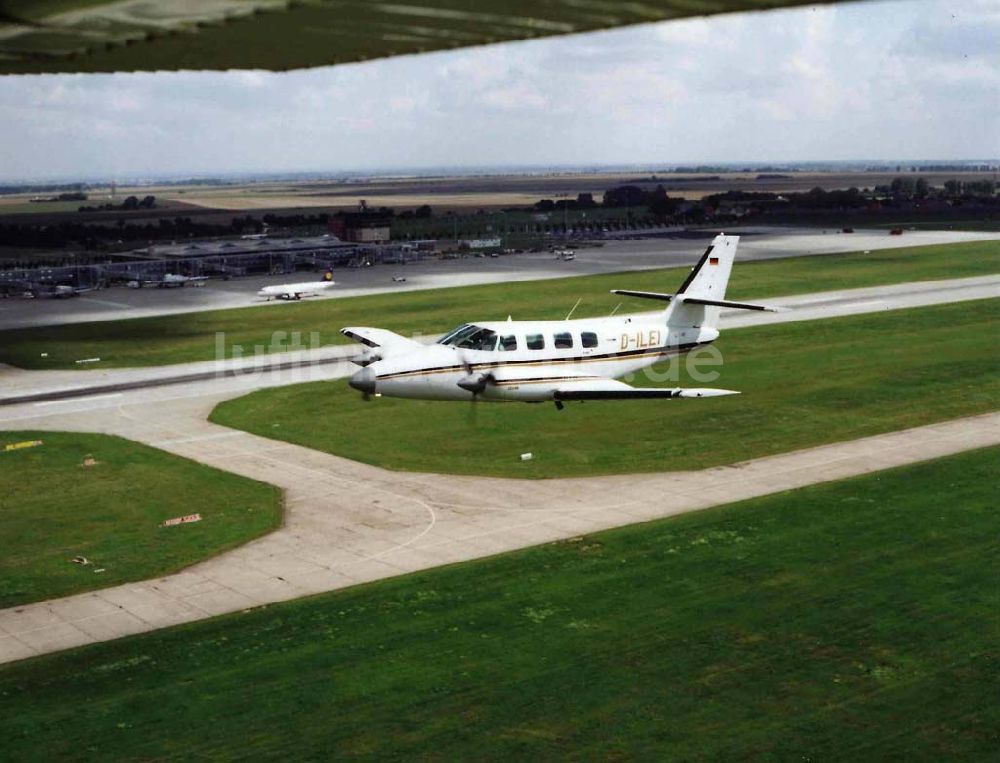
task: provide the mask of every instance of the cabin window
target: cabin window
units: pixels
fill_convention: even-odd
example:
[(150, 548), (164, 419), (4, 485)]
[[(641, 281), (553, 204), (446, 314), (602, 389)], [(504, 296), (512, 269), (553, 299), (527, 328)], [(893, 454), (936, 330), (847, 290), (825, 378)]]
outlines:
[(544, 338), (542, 334), (528, 334), (526, 337), (526, 345), (529, 350), (542, 350), (545, 346)]
[(501, 336), (499, 344), (499, 351), (517, 351), (517, 341), (516, 336), (512, 335), (507, 336)]
[(582, 332), (581, 335), (582, 347), (587, 348), (594, 348), (598, 346), (598, 337), (596, 333), (592, 332)]
[(573, 338), (571, 333), (567, 332), (559, 333), (554, 335), (554, 347), (557, 349), (569, 349), (573, 347)]
[(496, 333), (488, 329), (482, 328), (458, 342), (456, 346), (465, 349), (484, 351), (493, 351), (497, 343), (497, 337)]

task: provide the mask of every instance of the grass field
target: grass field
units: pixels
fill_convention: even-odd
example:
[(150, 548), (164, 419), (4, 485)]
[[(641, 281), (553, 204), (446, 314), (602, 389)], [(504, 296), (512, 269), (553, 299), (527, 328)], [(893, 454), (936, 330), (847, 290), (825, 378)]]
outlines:
[(903, 224), (907, 229), (922, 230), (949, 230), (972, 231), (983, 231), (987, 232), (1000, 231), (1000, 219), (959, 219), (953, 220), (927, 221), (923, 220), (909, 221), (900, 221), (896, 223), (882, 223), (874, 224), (873, 227), (880, 228), (893, 228)]
[[(0, 608), (105, 587), (175, 571), (268, 532), (280, 524), (283, 511), (279, 489), (218, 470), (137, 443), (106, 435), (41, 432), (2, 432), (0, 444), (42, 439), (43, 446), (0, 453)], [(164, 528), (161, 521), (200, 511), (201, 522)], [(93, 563), (85, 566), (69, 561), (75, 556), (84, 556)], [(89, 456), (97, 462), (91, 466), (83, 464)]]
[[(1000, 299), (727, 331), (717, 343), (725, 362), (714, 385), (742, 391), (740, 396), (701, 400), (594, 402), (570, 405), (560, 413), (551, 405), (479, 404), (473, 413), (470, 404), (378, 398), (366, 403), (341, 380), (265, 389), (221, 404), (211, 414), (213, 422), (393, 469), (521, 477), (551, 477), (702, 468), (994, 410), (1000, 406), (1000, 356), (996, 344)], [(650, 381), (640, 373), (635, 386), (706, 386), (687, 379), (681, 362), (679, 381)], [(521, 463), (519, 453), (533, 452), (534, 460)]]
[(1000, 755), (1000, 614), (996, 465), (1000, 450), (989, 449), (603, 533), (0, 667), (0, 737), (11, 760), (307, 759), (536, 760), (988, 760)]
[[(76, 358), (102, 357), (101, 367), (146, 366), (215, 359), (216, 332), (224, 332), (229, 355), (234, 344), (242, 346), (246, 356), (256, 347), (266, 350), (283, 348), (273, 340), (276, 332), (300, 332), (303, 343), (315, 331), (323, 344), (345, 341), (337, 329), (350, 325), (378, 325), (407, 335), (440, 333), (466, 320), (504, 319), (509, 313), (518, 318), (562, 319), (580, 296), (584, 298), (575, 316), (607, 315), (622, 299), (607, 293), (611, 287), (670, 292), (680, 284), (688, 269), (669, 269), (390, 294), (272, 306), (14, 330), (0, 332), (0, 362), (27, 368), (73, 368)], [(736, 300), (915, 281), (1000, 273), (1000, 242), (994, 241), (812, 257), (791, 258), (777, 261), (736, 263), (728, 296)], [(624, 309), (647, 310), (650, 304), (628, 300)]]
[(0, 204), (0, 215), (46, 213), (76, 212), (80, 206), (94, 203), (89, 201), (78, 200), (74, 201), (65, 201), (33, 203), (29, 201), (5, 201)]
[[(79, 213), (80, 206), (98, 206), (111, 202), (110, 190), (89, 190), (87, 200), (30, 202), (32, 196), (52, 196), (59, 192), (45, 192), (38, 194), (0, 195), (0, 223), (35, 223), (19, 217), (6, 220), (6, 216), (48, 215), (75, 223), (88, 223), (94, 221), (93, 213)], [(147, 217), (175, 212), (182, 205), (158, 196), (156, 207), (151, 210), (138, 210), (124, 213), (120, 210), (101, 210), (106, 215), (114, 215), (123, 216), (127, 219), (140, 215)], [(115, 203), (120, 205), (128, 195), (137, 195), (141, 198), (149, 192), (140, 188), (133, 193), (119, 191), (116, 196)]]

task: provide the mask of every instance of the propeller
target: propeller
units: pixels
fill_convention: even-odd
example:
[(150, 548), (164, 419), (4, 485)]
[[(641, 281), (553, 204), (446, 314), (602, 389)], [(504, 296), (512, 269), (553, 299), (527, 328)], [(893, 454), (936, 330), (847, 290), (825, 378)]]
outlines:
[(496, 379), (492, 372), (476, 372), (473, 365), (464, 354), (459, 354), (459, 360), (466, 374), (464, 378), (457, 382), (458, 386), (472, 393), (472, 397), (470, 403), (471, 407), (468, 414), (468, 423), (474, 427), (477, 423), (477, 404), (479, 400), (479, 395), (483, 393), (488, 385), (496, 383)]
[(457, 382), (458, 386), (472, 393), (474, 399), (479, 395), (483, 393), (488, 385), (497, 382), (492, 372), (482, 372), (477, 375), (473, 366), (464, 355), (460, 355), (460, 361), (467, 376)]

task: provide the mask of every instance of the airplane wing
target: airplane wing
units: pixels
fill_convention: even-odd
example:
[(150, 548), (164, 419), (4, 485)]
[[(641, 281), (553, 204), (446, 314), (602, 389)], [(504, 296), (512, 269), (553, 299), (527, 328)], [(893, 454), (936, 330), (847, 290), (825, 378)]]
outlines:
[(570, 381), (558, 387), (553, 394), (553, 399), (557, 401), (649, 399), (691, 398), (700, 398), (724, 396), (738, 394), (738, 391), (713, 388), (635, 388), (623, 382), (611, 379), (594, 379), (590, 380)]
[(705, 3), (688, 0), (652, 0), (624, 3), (569, 1), (525, 3), (514, 0), (434, 0), (400, 0), (390, 3), (343, 0), (336, 2), (272, 0), (241, 0), (237, 2), (192, 2), (188, 0), (158, 0), (154, 3), (113, 0), (62, 0), (55, 2), (0, 0), (0, 75), (51, 72), (118, 72), (163, 70), (292, 69), (339, 64), (538, 37), (571, 34), (692, 16), (813, 4), (817, 0), (714, 0)]
[(536, 401), (552, 399), (558, 403), (565, 401), (688, 398), (704, 398), (740, 394), (736, 391), (712, 388), (636, 388), (618, 380), (579, 373), (561, 373), (557, 376), (538, 376), (536, 370), (511, 368), (498, 369), (480, 368), (457, 384), (474, 393), (482, 393), (490, 388), (527, 391), (532, 389), (527, 398)]

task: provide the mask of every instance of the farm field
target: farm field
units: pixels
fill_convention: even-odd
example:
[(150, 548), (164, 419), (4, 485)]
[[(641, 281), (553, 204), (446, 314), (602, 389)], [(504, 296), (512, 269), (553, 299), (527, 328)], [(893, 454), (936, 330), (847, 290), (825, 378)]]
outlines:
[[(509, 206), (531, 205), (543, 198), (559, 199), (574, 198), (581, 193), (591, 193), (599, 203), (605, 190), (619, 185), (636, 184), (651, 188), (662, 184), (670, 196), (694, 200), (730, 190), (779, 193), (804, 192), (816, 187), (831, 190), (888, 185), (900, 173), (858, 172), (719, 173), (676, 173), (644, 169), (633, 172), (577, 173), (550, 173), (443, 177), (419, 177), (360, 179), (328, 181), (315, 180), (286, 183), (266, 183), (218, 187), (206, 186), (184, 189), (183, 196), (164, 188), (166, 198), (222, 209), (247, 210), (258, 208), (327, 207), (353, 210), (362, 198), (372, 207), (384, 206), (406, 208), (429, 204), (437, 211), (472, 212), (481, 208), (490, 211)], [(992, 179), (991, 173), (965, 172), (920, 172), (934, 186), (951, 179), (969, 180)]]
[[(429, 204), (438, 213), (450, 211), (465, 215), (483, 209), (492, 212), (504, 207), (529, 206), (543, 198), (558, 199), (576, 198), (579, 193), (591, 193), (599, 203), (605, 190), (620, 185), (635, 184), (650, 188), (662, 184), (671, 197), (695, 200), (728, 190), (779, 193), (804, 192), (816, 187), (831, 190), (889, 185), (899, 172), (819, 172), (797, 171), (778, 173), (737, 172), (711, 173), (682, 173), (638, 167), (633, 171), (580, 172), (554, 171), (483, 175), (349, 178), (280, 181), (264, 179), (251, 182), (118, 186), (117, 197), (152, 194), (172, 209), (172, 204), (232, 211), (317, 210), (355, 209), (362, 198), (372, 207), (386, 206), (404, 209)], [(106, 201), (111, 188), (89, 188), (90, 202), (29, 203), (30, 197), (41, 194), (24, 193), (0, 196), (0, 214), (75, 211), (79, 205)], [(994, 179), (990, 172), (921, 172), (931, 185), (940, 186), (947, 180), (973, 181)]]
[(998, 522), (995, 467), (1000, 450), (993, 448), (602, 533), (25, 661), (0, 668), (0, 728), (7, 757), (22, 761), (65, 759), (284, 759), (292, 748), (300, 758), (459, 759), (499, 760), (567, 757), (713, 761), (721, 759), (984, 760), (997, 756), (1000, 595), (996, 583)]

